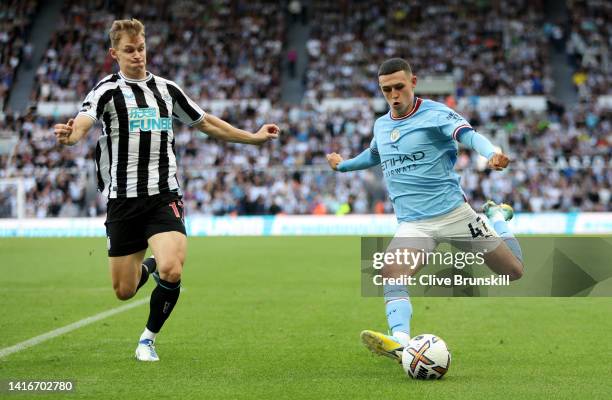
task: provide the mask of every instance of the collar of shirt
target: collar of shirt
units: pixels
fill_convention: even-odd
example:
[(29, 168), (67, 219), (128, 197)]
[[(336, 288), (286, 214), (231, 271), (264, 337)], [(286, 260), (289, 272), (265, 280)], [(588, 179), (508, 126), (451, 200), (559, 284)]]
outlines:
[(148, 71), (146, 71), (146, 73), (145, 78), (141, 79), (133, 79), (127, 78), (120, 70), (119, 72), (119, 76), (124, 80), (127, 82), (136, 83), (141, 82), (145, 82), (151, 79), (153, 75)]

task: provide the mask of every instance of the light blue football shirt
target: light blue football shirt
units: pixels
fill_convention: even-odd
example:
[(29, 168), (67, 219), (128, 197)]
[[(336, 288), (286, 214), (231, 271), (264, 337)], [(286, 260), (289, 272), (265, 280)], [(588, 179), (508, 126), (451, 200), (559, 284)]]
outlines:
[(442, 215), (451, 211), (467, 200), (460, 186), (460, 177), (454, 170), (458, 149), (457, 139), (459, 134), (473, 129), (466, 120), (444, 104), (415, 97), (414, 106), (408, 114), (401, 118), (393, 118), (390, 112), (376, 120), (373, 131), (374, 135), (369, 149), (380, 156), (380, 163), (388, 192), (394, 208), (398, 221), (413, 221)]

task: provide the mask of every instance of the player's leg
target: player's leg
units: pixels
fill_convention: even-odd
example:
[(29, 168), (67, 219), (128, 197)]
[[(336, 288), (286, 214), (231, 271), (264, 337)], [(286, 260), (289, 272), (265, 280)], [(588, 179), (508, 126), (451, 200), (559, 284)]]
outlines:
[(169, 316), (178, 300), (180, 289), (183, 266), (185, 260), (187, 247), (187, 241), (186, 236), (182, 233), (173, 231), (155, 234), (149, 240), (157, 265), (157, 273), (159, 278), (151, 296), (150, 313), (147, 325), (147, 329), (154, 334), (158, 333)]
[[(411, 337), (410, 332), (410, 325), (412, 314), (412, 306), (406, 284), (386, 283), (390, 281), (384, 281), (383, 290), (385, 306), (385, 310), (389, 331), (391, 335), (398, 342), (405, 346)], [(392, 264), (394, 265), (386, 265), (382, 270), (383, 279), (400, 279), (414, 275), (420, 270), (422, 264), (415, 265), (414, 268), (404, 265)], [(408, 248), (401, 248), (400, 251), (409, 255), (410, 258), (412, 254), (419, 254), (421, 251), (413, 247)]]
[(522, 276), (523, 268), (522, 262), (515, 256), (506, 243), (506, 238), (497, 233), (493, 228), (466, 203), (445, 216), (445, 220), (440, 225), (437, 236), (440, 241), (447, 241), (465, 251), (482, 252), (485, 263), (493, 271), (501, 275), (508, 275), (511, 281), (518, 279)]
[(149, 314), (145, 328), (139, 339), (139, 344), (136, 350), (136, 358), (143, 361), (159, 361), (158, 357), (154, 347), (154, 343), (157, 335), (173, 310), (178, 300), (180, 293), (182, 271), (187, 249), (187, 242), (183, 220), (182, 204), (177, 196), (162, 195), (154, 199), (159, 204), (150, 215), (150, 220), (145, 229), (145, 234), (148, 239), (148, 244), (153, 252), (157, 270), (154, 275), (157, 284), (151, 295)]
[(145, 268), (142, 264), (146, 249), (124, 256), (109, 257), (109, 265), (113, 288), (118, 299), (123, 300), (127, 300), (133, 297), (137, 291), (146, 281), (148, 277), (148, 273), (143, 273), (143, 268)]
[[(410, 325), (412, 314), (412, 306), (406, 285), (392, 281), (415, 275), (424, 265), (418, 256), (425, 251), (431, 251), (436, 245), (435, 241), (423, 231), (422, 224), (412, 223), (401, 223), (395, 237), (386, 251), (397, 254), (398, 250), (401, 255), (397, 261), (403, 261), (385, 265), (382, 270), (385, 309), (390, 335), (370, 330), (362, 331), (361, 336), (362, 342), (373, 352), (396, 360), (401, 362), (401, 352), (410, 340)], [(413, 260), (408, 263), (402, 262), (406, 260)]]
[[(155, 264), (154, 259), (148, 258), (143, 261), (147, 246), (143, 228), (139, 217), (124, 219), (115, 219), (111, 222), (106, 222), (106, 228), (108, 244), (109, 267), (111, 274), (113, 288), (117, 297), (121, 300), (127, 300), (133, 297), (137, 292), (147, 281), (149, 276), (155, 269)], [(115, 210), (114, 206), (111, 210)], [(109, 217), (114, 217), (109, 214)]]
[(503, 240), (503, 244), (499, 246), (494, 250), (487, 253), (484, 258), (488, 266), (494, 271), (500, 274), (505, 274), (509, 275), (510, 280), (517, 280), (522, 276), (524, 267), (520, 245), (518, 241), (511, 232), (507, 223), (513, 216), (513, 211), (511, 207), (505, 204), (497, 205), (493, 201), (489, 201), (483, 206), (483, 211), (492, 224), (499, 237)]
[(486, 253), (484, 257), (485, 262), (490, 269), (500, 275), (508, 275), (510, 281), (518, 280), (522, 277), (524, 268), (523, 264), (519, 261), (506, 243), (501, 243), (497, 248)]

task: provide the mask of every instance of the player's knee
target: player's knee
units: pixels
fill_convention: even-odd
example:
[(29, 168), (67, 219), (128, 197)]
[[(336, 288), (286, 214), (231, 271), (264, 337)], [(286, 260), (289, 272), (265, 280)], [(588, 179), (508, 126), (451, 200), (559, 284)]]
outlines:
[(520, 279), (523, 275), (524, 269), (523, 265), (519, 262), (517, 261), (513, 266), (508, 274), (509, 276), (510, 281), (514, 281)]
[(171, 270), (171, 271), (164, 273), (160, 273), (160, 278), (164, 280), (165, 281), (175, 283), (173, 282), (178, 282), (181, 278), (181, 271), (179, 270)]
[(182, 263), (178, 258), (173, 260), (169, 260), (162, 263), (161, 266), (158, 262), (158, 267), (160, 278), (168, 282), (177, 282), (181, 279), (182, 271), (183, 265), (182, 267)]
[(115, 292), (116, 296), (119, 300), (127, 300), (131, 298), (135, 295), (135, 290), (132, 288), (128, 287), (124, 285), (119, 285), (114, 287)]

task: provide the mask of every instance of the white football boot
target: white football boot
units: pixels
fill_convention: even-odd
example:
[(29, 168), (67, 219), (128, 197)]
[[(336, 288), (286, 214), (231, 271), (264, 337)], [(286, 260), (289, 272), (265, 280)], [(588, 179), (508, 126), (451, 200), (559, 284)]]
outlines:
[(159, 361), (159, 358), (156, 352), (153, 340), (149, 339), (144, 339), (139, 342), (135, 352), (135, 356), (137, 360), (142, 361), (151, 361), (149, 362)]

